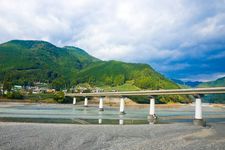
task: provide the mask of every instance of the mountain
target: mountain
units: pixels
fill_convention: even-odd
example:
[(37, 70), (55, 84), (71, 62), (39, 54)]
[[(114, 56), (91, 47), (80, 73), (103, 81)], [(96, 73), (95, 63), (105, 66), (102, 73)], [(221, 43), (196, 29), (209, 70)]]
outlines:
[(23, 84), (23, 81), (33, 82), (34, 81), (41, 81), (43, 82), (50, 81), (50, 82), (60, 77), (72, 79), (73, 77), (77, 75), (78, 71), (82, 69), (87, 66), (93, 62), (99, 61), (98, 59), (91, 56), (84, 51), (78, 48), (74, 47), (67, 47), (61, 48), (57, 47), (50, 43), (43, 41), (30, 41), (14, 40), (0, 45), (0, 80), (8, 79), (19, 84)]
[(105, 62), (103, 61), (95, 64), (80, 71), (79, 75), (79, 79), (81, 82), (90, 81), (97, 84), (98, 85), (104, 84), (113, 85), (118, 85), (123, 84), (127, 81), (131, 81), (133, 80), (135, 85), (140, 88), (143, 89), (161, 89), (166, 88), (164, 89), (178, 88), (178, 86), (171, 81), (167, 79), (163, 76), (155, 71), (148, 65), (144, 64), (126, 63), (118, 61), (109, 61)]
[[(214, 87), (225, 87), (225, 77), (221, 78), (220, 78), (214, 81), (205, 82), (193, 81), (185, 81), (174, 79), (170, 79), (173, 81), (178, 84), (181, 88), (197, 88)], [(225, 94), (207, 94), (209, 95), (204, 95), (203, 100), (204, 102), (211, 103), (225, 103)]]
[[(208, 94), (210, 95), (206, 95), (204, 98), (204, 99), (206, 102), (215, 103), (225, 103), (225, 94)], [(220, 78), (214, 81), (205, 82), (198, 85), (198, 87), (225, 87), (225, 77), (221, 77), (223, 78)]]
[[(92, 86), (105, 87), (105, 86), (112, 87), (125, 87), (129, 86), (138, 89), (170, 89), (179, 88), (179, 86), (154, 70), (151, 66), (144, 64), (127, 63), (119, 61), (103, 61), (92, 56), (83, 50), (77, 47), (67, 46), (60, 48), (48, 42), (42, 41), (20, 40), (13, 40), (0, 45), (0, 82), (12, 82), (12, 84), (17, 84), (24, 85), (31, 84), (36, 81), (45, 82), (57, 89), (64, 87), (71, 87), (83, 83), (87, 83)], [(187, 101), (185, 97), (176, 96), (168, 98), (171, 102), (175, 97), (177, 101)], [(163, 102), (166, 102), (165, 97)]]
[(198, 87), (218, 87), (225, 86), (225, 77), (223, 77), (218, 79), (217, 79), (214, 81), (205, 82), (198, 85)]
[(196, 81), (184, 81), (176, 79), (170, 79), (173, 81), (183, 87), (196, 87), (200, 84), (204, 82)]

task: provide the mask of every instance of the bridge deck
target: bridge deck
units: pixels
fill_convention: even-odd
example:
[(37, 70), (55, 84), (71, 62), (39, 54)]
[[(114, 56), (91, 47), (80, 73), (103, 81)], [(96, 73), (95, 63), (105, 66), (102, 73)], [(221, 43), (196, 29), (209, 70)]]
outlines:
[(133, 91), (115, 92), (105, 92), (87, 93), (66, 93), (66, 96), (77, 97), (95, 96), (99, 96), (97, 97), (104, 96), (133, 96), (137, 95), (141, 96), (148, 96), (165, 95), (189, 95), (206, 94), (220, 94), (224, 93), (225, 95), (225, 87), (216, 87), (212, 88), (199, 88), (183, 89), (179, 89), (161, 90), (151, 90)]

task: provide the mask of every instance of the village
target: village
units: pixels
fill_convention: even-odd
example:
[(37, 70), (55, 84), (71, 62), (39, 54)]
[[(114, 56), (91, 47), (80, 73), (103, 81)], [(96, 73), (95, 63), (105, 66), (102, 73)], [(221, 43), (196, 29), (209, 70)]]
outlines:
[(8, 86), (4, 86), (4, 84), (0, 84), (0, 95), (6, 95), (10, 93), (11, 92), (18, 92), (22, 93), (26, 95), (27, 94), (53, 94), (57, 92), (58, 91), (60, 91), (64, 93), (70, 92), (71, 93), (78, 93), (89, 92), (94, 93), (99, 92), (103, 92), (104, 90), (100, 88), (96, 87), (92, 87), (88, 84), (79, 84), (73, 87), (67, 89), (65, 88), (61, 90), (56, 90), (55, 88), (51, 88), (49, 85), (49, 84), (41, 82), (33, 82), (35, 83), (31, 86), (14, 85)]

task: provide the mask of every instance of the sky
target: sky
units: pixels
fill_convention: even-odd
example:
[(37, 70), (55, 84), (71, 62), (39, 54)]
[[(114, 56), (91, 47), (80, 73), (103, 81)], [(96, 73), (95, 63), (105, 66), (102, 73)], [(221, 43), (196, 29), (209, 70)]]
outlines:
[(127, 62), (142, 63), (146, 63), (152, 66), (156, 70), (168, 77), (177, 79), (195, 81), (208, 81), (225, 76), (225, 0), (123, 0), (0, 0), (0, 44), (13, 39), (34, 40), (45, 40), (61, 47), (68, 45), (80, 47), (92, 55), (103, 60), (118, 60)]

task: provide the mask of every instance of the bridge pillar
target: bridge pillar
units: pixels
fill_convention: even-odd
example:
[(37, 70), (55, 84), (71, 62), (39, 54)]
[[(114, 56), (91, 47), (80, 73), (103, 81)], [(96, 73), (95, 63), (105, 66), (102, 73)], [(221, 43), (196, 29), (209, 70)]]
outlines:
[(155, 98), (152, 96), (148, 97), (150, 98), (150, 108), (148, 118), (150, 124), (152, 124), (156, 123), (157, 119), (157, 116), (155, 114)]
[(73, 97), (73, 105), (77, 104), (76, 103), (76, 99), (77, 98)]
[(103, 104), (103, 97), (100, 97), (99, 102), (99, 111), (104, 111)]
[(126, 98), (122, 97), (121, 96), (120, 103), (120, 114), (125, 114), (125, 100), (124, 99)]
[(194, 126), (195, 125), (205, 126), (206, 124), (202, 117), (202, 106), (201, 97), (202, 96), (198, 95), (193, 96), (195, 97), (195, 116), (193, 122)]
[(85, 108), (86, 107), (88, 106), (88, 99), (89, 98), (85, 97), (84, 104)]

